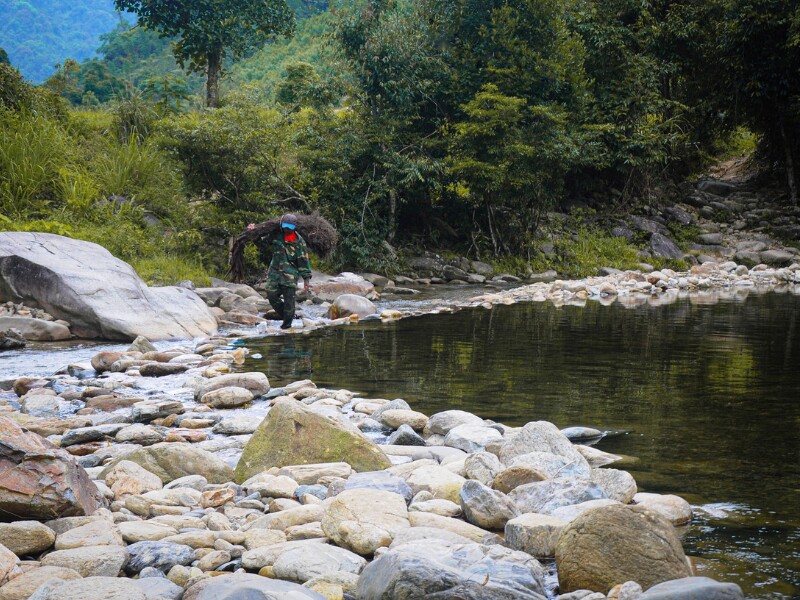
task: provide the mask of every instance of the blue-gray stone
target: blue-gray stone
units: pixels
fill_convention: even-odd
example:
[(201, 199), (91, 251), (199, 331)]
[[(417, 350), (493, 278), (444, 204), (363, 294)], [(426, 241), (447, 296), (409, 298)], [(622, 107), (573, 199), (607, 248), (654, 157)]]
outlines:
[(328, 487), (320, 484), (315, 484), (313, 485), (301, 485), (296, 488), (294, 494), (297, 499), (301, 499), (306, 494), (310, 494), (320, 499), (325, 500), (328, 494)]
[(344, 486), (344, 490), (359, 489), (371, 489), (389, 491), (403, 496), (407, 504), (413, 496), (413, 492), (409, 485), (400, 477), (386, 471), (374, 471), (368, 472), (356, 473), (350, 476)]
[(167, 573), (174, 565), (188, 565), (195, 560), (195, 552), (193, 548), (187, 545), (158, 541), (140, 541), (126, 547), (131, 556), (125, 570), (128, 575), (133, 575), (137, 574), (147, 567), (152, 567)]

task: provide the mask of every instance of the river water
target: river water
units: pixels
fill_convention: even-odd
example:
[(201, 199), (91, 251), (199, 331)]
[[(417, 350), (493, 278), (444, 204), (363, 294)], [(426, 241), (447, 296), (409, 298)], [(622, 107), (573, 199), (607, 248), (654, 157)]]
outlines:
[[(696, 515), (691, 525), (680, 529), (686, 553), (696, 558), (698, 573), (740, 584), (749, 598), (800, 599), (800, 296), (775, 293), (740, 295), (711, 293), (667, 304), (555, 306), (549, 302), (467, 309), (452, 314), (420, 316), (387, 323), (376, 321), (314, 331), (306, 335), (275, 336), (245, 341), (251, 351), (245, 369), (265, 371), (274, 386), (309, 377), (320, 386), (351, 389), (368, 397), (403, 398), (426, 415), (455, 407), (513, 426), (544, 419), (562, 427), (582, 424), (609, 432), (597, 448), (627, 457), (621, 467), (633, 473), (641, 491), (680, 494), (692, 503)], [(85, 362), (100, 349), (124, 349), (125, 345), (71, 343), (35, 345), (25, 350), (0, 354), (0, 380), (25, 375), (47, 375), (69, 363)], [(402, 299), (386, 304), (408, 310), (432, 308), (440, 297), (445, 304), (476, 292), (439, 288), (414, 299)]]
[(272, 337), (248, 343), (249, 348), (265, 358), (248, 360), (248, 370), (263, 369), (274, 385), (309, 377), (321, 386), (350, 388), (369, 397), (402, 398), (426, 414), (457, 407), (512, 426), (543, 419), (562, 427), (584, 425), (611, 432), (597, 448), (630, 457), (622, 467), (634, 474), (641, 491), (680, 494), (695, 506), (695, 520), (681, 531), (685, 548), (696, 560), (699, 573), (740, 584), (749, 598), (800, 598), (800, 334), (800, 296), (772, 293), (716, 302), (685, 299), (666, 306), (625, 307), (620, 304), (558, 308), (548, 303), (468, 309), (452, 314), (415, 317), (386, 324), (376, 322), (319, 330), (304, 336)]

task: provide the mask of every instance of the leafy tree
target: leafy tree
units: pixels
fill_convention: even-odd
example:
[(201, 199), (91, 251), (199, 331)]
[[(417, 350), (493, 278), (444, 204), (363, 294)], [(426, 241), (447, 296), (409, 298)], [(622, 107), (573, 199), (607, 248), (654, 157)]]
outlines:
[(159, 31), (162, 36), (178, 38), (173, 44), (173, 51), (179, 63), (191, 71), (204, 71), (206, 75), (206, 102), (208, 107), (217, 107), (219, 103), (218, 88), (223, 59), (228, 56), (237, 59), (249, 52), (262, 46), (277, 35), (292, 35), (295, 26), (293, 13), (284, 0), (195, 0), (191, 2), (175, 2), (171, 0), (114, 0), (118, 9), (131, 11), (137, 14), (141, 25)]
[(313, 107), (320, 108), (330, 105), (335, 99), (335, 92), (330, 85), (323, 81), (312, 65), (302, 62), (286, 64), (286, 76), (279, 86), (276, 92), (276, 99), (278, 103), (291, 107), (296, 110), (302, 107)]
[(8, 55), (6, 51), (1, 46), (0, 49), (0, 64), (11, 65), (10, 60)]
[(83, 96), (83, 90), (80, 85), (79, 78), (81, 66), (77, 61), (68, 58), (61, 64), (56, 64), (56, 73), (47, 79), (44, 85), (51, 90), (60, 96), (67, 99), (73, 104), (80, 104), (81, 97)]
[(449, 171), (456, 177), (455, 190), (473, 206), (473, 222), (478, 223), (477, 213), (484, 217), (494, 255), (527, 253), (530, 259), (529, 235), (535, 231), (542, 212), (562, 188), (564, 174), (573, 162), (576, 149), (566, 127), (566, 114), (556, 106), (530, 106), (525, 99), (504, 95), (495, 84), (486, 84), (464, 108), (466, 118), (453, 125), (451, 153), (448, 162)]

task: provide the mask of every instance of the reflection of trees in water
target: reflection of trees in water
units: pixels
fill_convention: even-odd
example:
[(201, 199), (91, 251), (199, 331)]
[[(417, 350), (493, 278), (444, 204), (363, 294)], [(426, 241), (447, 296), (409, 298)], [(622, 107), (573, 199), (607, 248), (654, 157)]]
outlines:
[[(414, 318), (385, 324), (373, 323), (323, 330), (308, 336), (270, 340), (264, 356), (277, 352), (282, 365), (291, 365), (295, 379), (314, 372), (317, 385), (348, 388), (373, 397), (402, 397), (427, 414), (458, 407), (514, 426), (542, 418), (563, 427), (576, 424), (631, 431), (629, 435), (606, 438), (599, 446), (604, 450), (637, 456), (641, 462), (629, 467), (643, 490), (688, 494), (698, 502), (738, 502), (772, 512), (769, 527), (780, 528), (776, 521), (800, 522), (795, 496), (800, 474), (800, 410), (795, 391), (800, 388), (800, 346), (796, 333), (800, 297), (774, 294), (724, 302), (711, 295), (659, 307), (587, 304), (585, 308), (536, 303), (465, 310), (452, 315)], [(286, 370), (273, 376), (288, 379)], [(780, 568), (771, 574), (781, 580)]]
[(280, 380), (294, 380), (312, 378), (313, 370), (311, 351), (303, 344), (297, 342), (294, 336), (275, 337), (275, 343), (269, 345), (266, 373), (271, 380), (274, 378)]
[[(627, 309), (621, 305), (554, 308), (550, 303), (479, 308), (445, 316), (425, 316), (386, 324), (372, 323), (324, 330), (313, 335), (269, 339), (272, 376), (284, 380), (314, 375), (319, 385), (352, 389), (374, 397), (403, 397), (425, 413), (458, 407), (514, 426), (542, 418), (563, 426), (578, 424), (635, 432), (619, 441), (607, 440), (603, 445), (644, 458), (640, 468), (705, 477), (707, 487), (729, 486), (731, 479), (748, 479), (748, 470), (758, 474), (767, 464), (796, 471), (800, 449), (797, 439), (800, 412), (793, 397), (800, 381), (796, 367), (800, 354), (794, 326), (800, 298), (772, 293), (742, 302), (713, 303), (711, 297), (695, 302), (681, 301), (668, 306)], [(752, 485), (770, 485), (753, 480)]]

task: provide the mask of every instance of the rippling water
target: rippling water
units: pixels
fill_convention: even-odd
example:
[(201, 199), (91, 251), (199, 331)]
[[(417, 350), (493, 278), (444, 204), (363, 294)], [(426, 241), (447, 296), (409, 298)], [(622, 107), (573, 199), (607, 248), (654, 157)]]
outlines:
[(739, 583), (750, 598), (800, 598), (800, 343), (797, 332), (800, 297), (772, 293), (713, 304), (686, 299), (666, 306), (626, 308), (620, 304), (557, 308), (547, 302), (465, 310), (453, 315), (411, 318), (388, 324), (374, 323), (320, 330), (309, 335), (266, 339), (248, 345), (265, 358), (248, 362), (248, 369), (261, 368), (275, 384), (310, 376), (318, 385), (348, 388), (372, 397), (403, 398), (427, 414), (450, 408), (464, 409), (513, 426), (543, 418), (560, 426), (585, 425), (615, 432), (599, 444), (600, 449), (633, 457), (624, 466), (634, 475), (642, 491), (681, 494), (695, 506), (696, 518), (682, 533), (687, 553), (697, 558), (699, 573)]

